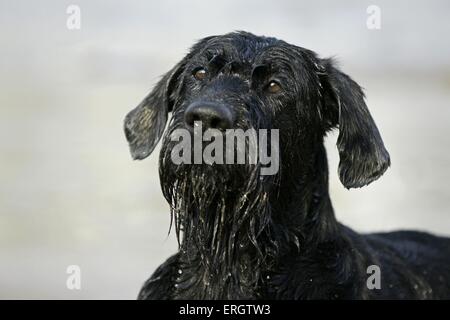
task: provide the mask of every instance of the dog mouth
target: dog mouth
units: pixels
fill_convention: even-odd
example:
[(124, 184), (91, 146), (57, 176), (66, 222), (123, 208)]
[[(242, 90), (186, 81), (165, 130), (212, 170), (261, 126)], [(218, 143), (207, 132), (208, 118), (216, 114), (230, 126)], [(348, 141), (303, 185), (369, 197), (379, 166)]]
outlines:
[(162, 164), (170, 167), (178, 174), (183, 174), (187, 171), (204, 172), (215, 175), (225, 181), (232, 175), (243, 174), (257, 170), (260, 175), (273, 175), (278, 172), (279, 162), (278, 130), (256, 129), (252, 127), (245, 129), (221, 129), (209, 128), (205, 130), (201, 121), (195, 121), (192, 127), (187, 129), (182, 126), (175, 127), (165, 136), (161, 156)]

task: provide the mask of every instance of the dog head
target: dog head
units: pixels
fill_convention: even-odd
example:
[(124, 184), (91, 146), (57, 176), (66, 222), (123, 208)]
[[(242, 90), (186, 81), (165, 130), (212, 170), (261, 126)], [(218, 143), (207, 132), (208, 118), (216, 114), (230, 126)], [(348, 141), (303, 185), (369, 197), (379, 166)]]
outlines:
[(311, 148), (308, 143), (325, 134), (327, 130), (338, 127), (339, 133), (337, 145), (340, 157), (339, 177), (346, 188), (363, 187), (380, 177), (390, 164), (390, 159), (376, 126), (364, 101), (364, 95), (359, 85), (335, 67), (333, 60), (319, 59), (315, 53), (309, 50), (288, 44), (274, 38), (259, 37), (248, 33), (240, 32), (225, 35), (208, 37), (198, 42), (182, 60), (160, 80), (153, 90), (125, 119), (125, 131), (133, 159), (144, 159), (152, 152), (164, 132), (169, 112), (174, 113), (166, 138), (177, 128), (192, 128), (195, 121), (202, 121), (204, 129), (213, 128), (222, 130), (232, 128), (248, 129), (275, 128), (280, 130), (282, 152), (299, 146), (306, 154)]

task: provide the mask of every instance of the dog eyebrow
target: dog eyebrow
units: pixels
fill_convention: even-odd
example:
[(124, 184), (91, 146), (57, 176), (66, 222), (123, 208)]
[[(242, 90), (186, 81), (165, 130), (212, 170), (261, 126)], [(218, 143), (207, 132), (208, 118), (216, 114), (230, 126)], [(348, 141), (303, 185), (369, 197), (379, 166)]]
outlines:
[(266, 63), (262, 64), (259, 64), (253, 67), (252, 71), (251, 72), (252, 78), (257, 77), (262, 77), (270, 73), (271, 69), (270, 65)]
[(228, 62), (222, 55), (216, 54), (208, 61), (208, 64), (215, 67), (219, 69), (226, 65)]

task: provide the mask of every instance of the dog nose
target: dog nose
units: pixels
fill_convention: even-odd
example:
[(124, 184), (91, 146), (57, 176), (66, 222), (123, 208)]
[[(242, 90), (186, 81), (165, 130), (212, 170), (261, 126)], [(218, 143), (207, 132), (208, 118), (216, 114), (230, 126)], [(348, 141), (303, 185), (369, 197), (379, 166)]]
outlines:
[(204, 102), (195, 102), (189, 106), (186, 110), (184, 119), (187, 126), (190, 127), (194, 127), (194, 122), (201, 121), (203, 129), (216, 129), (223, 130), (227, 129), (232, 128), (233, 124), (233, 115), (230, 109), (226, 106), (220, 104)]

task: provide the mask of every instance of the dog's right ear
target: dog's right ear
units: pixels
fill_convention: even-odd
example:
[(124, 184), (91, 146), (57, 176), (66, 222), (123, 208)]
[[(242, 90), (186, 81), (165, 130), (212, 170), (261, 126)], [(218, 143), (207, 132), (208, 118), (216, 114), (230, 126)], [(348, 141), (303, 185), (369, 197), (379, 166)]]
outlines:
[(183, 61), (176, 65), (172, 70), (165, 74), (152, 90), (137, 107), (128, 113), (125, 118), (124, 125), (124, 129), (133, 159), (142, 160), (149, 156), (152, 152), (162, 136), (168, 117), (168, 112), (172, 111), (173, 101), (172, 93), (176, 85), (179, 76), (182, 72), (184, 68), (184, 64), (185, 58)]
[(208, 41), (217, 36), (211, 36), (203, 39), (193, 46), (188, 54), (177, 65), (164, 75), (151, 92), (137, 107), (127, 114), (124, 123), (124, 129), (133, 159), (142, 160), (149, 156), (152, 152), (161, 138), (168, 119), (168, 112), (171, 112), (179, 89), (181, 87), (180, 80), (180, 76), (183, 72), (187, 63), (195, 54), (201, 50)]

